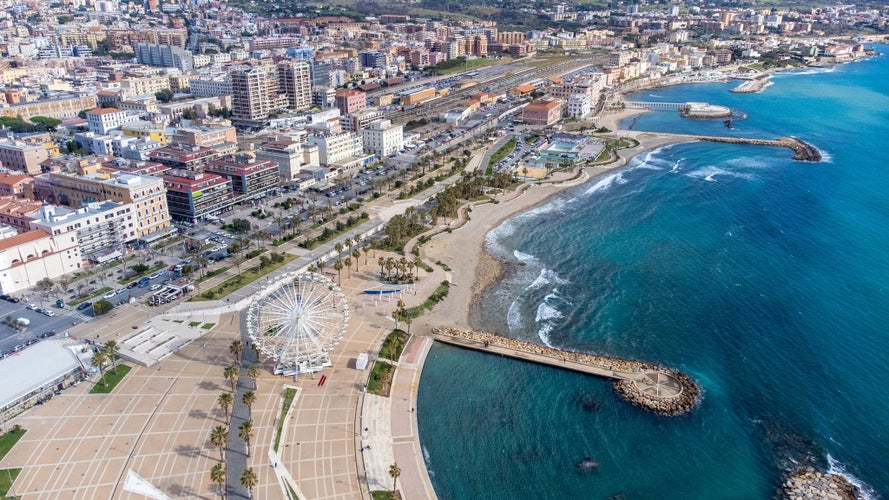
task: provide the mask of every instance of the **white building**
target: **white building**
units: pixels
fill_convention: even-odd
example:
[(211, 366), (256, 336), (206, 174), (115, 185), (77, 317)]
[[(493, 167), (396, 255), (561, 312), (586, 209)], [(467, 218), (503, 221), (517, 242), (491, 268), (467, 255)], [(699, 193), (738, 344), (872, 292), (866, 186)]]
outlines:
[(130, 203), (116, 203), (112, 201), (90, 203), (75, 210), (63, 207), (55, 207), (51, 205), (45, 205), (40, 209), (39, 218), (30, 222), (31, 229), (40, 229), (52, 235), (75, 232), (82, 259), (101, 262), (120, 256), (124, 244), (138, 238), (135, 213), (135, 207)]
[(390, 120), (381, 120), (372, 123), (360, 131), (363, 138), (364, 147), (365, 151), (371, 152), (381, 158), (393, 154), (402, 149), (404, 142), (403, 125), (392, 124)]
[(53, 279), (81, 268), (83, 261), (74, 232), (52, 235), (42, 230), (33, 230), (8, 238), (0, 240), (0, 292), (7, 294), (14, 293), (34, 286), (41, 280), (45, 278)]
[(96, 108), (87, 112), (86, 115), (89, 129), (94, 133), (100, 135), (105, 135), (111, 130), (119, 128), (125, 124), (139, 120), (138, 114), (130, 114), (126, 111), (114, 108)]
[(591, 112), (591, 100), (589, 94), (574, 94), (569, 97), (568, 102), (567, 111), (569, 117), (579, 119), (583, 118)]
[(228, 73), (209, 76), (204, 78), (193, 78), (189, 80), (189, 85), (190, 93), (196, 97), (214, 97), (232, 95), (232, 83)]
[(278, 166), (281, 183), (291, 183), (298, 175), (303, 162), (303, 150), (302, 145), (298, 142), (290, 140), (279, 140), (265, 143), (256, 152), (256, 159), (260, 161), (270, 161)]
[(314, 135), (309, 136), (308, 143), (318, 147), (319, 161), (321, 165), (327, 165), (339, 163), (348, 158), (362, 156), (363, 150), (363, 140), (361, 136), (356, 133), (350, 132), (338, 134)]

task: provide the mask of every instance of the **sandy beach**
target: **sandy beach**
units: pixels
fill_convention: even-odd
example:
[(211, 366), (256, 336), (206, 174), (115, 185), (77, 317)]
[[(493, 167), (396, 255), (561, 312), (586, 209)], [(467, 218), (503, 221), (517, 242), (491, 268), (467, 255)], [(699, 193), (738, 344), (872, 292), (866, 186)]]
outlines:
[(449, 326), (457, 328), (472, 329), (470, 318), (470, 307), (489, 286), (500, 278), (504, 265), (485, 250), (485, 239), (488, 233), (510, 217), (539, 205), (558, 193), (623, 167), (635, 156), (660, 147), (678, 142), (676, 137), (647, 132), (617, 131), (617, 124), (620, 120), (645, 112), (640, 110), (623, 110), (601, 116), (600, 124), (614, 131), (617, 136), (635, 138), (639, 143), (636, 147), (620, 150), (618, 160), (603, 166), (584, 167), (580, 176), (570, 172), (560, 172), (544, 183), (521, 186), (516, 192), (505, 193), (497, 197), (498, 203), (489, 203), (472, 206), (469, 222), (450, 233), (441, 234), (422, 247), (421, 254), (426, 260), (443, 262), (452, 269), (447, 275), (453, 285), (446, 300), (433, 309), (423, 320), (423, 329), (427, 331), (434, 326)]

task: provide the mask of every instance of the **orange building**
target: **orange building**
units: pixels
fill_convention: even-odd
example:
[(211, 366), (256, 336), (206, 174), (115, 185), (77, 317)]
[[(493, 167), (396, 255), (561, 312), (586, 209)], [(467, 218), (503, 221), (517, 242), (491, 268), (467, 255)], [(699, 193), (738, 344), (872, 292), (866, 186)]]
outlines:
[(524, 123), (531, 125), (541, 125), (548, 126), (557, 123), (561, 117), (561, 110), (562, 106), (559, 101), (541, 100), (534, 100), (523, 108), (522, 117)]

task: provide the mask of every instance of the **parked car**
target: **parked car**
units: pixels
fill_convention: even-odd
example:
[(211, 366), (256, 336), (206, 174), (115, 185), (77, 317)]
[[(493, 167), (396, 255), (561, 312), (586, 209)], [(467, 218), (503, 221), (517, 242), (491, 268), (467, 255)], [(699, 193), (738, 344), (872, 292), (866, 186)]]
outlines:
[(57, 334), (56, 333), (54, 330), (50, 330), (50, 331), (45, 332), (39, 336), (41, 337), (39, 338), (45, 339), (53, 336)]
[(27, 307), (27, 309), (33, 310), (37, 310), (38, 308), (38, 306), (34, 304), (28, 304)]
[(79, 311), (83, 311), (87, 309), (92, 307), (92, 302), (87, 301), (87, 302), (82, 303), (75, 308)]
[(150, 291), (154, 291), (160, 289), (162, 285), (158, 284), (152, 284), (149, 288)]
[(55, 315), (55, 313), (51, 310), (45, 310), (44, 309), (43, 314), (49, 317), (54, 317)]
[(103, 296), (104, 299), (109, 300), (115, 296), (117, 292), (113, 291), (106, 292)]

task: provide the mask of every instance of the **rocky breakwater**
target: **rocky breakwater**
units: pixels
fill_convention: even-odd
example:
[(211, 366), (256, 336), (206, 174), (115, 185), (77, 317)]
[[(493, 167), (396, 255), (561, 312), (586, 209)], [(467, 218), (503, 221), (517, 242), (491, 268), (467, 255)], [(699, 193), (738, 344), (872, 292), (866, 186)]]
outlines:
[(699, 402), (700, 390), (692, 378), (681, 372), (652, 363), (595, 354), (556, 349), (544, 345), (518, 340), (487, 332), (466, 331), (448, 327), (435, 327), (432, 332), (435, 339), (450, 344), (498, 354), (580, 372), (596, 375), (614, 380), (614, 388), (619, 395), (637, 407), (666, 416), (680, 415), (694, 409)]
[(861, 498), (861, 490), (839, 474), (817, 472), (813, 467), (806, 468), (796, 471), (785, 477), (781, 491), (784, 498), (792, 500), (817, 499), (842, 500), (853, 500)]
[(778, 139), (778, 142), (784, 146), (792, 150), (797, 154), (794, 157), (795, 160), (804, 161), (818, 162), (822, 160), (821, 152), (814, 146), (794, 137), (783, 137)]

